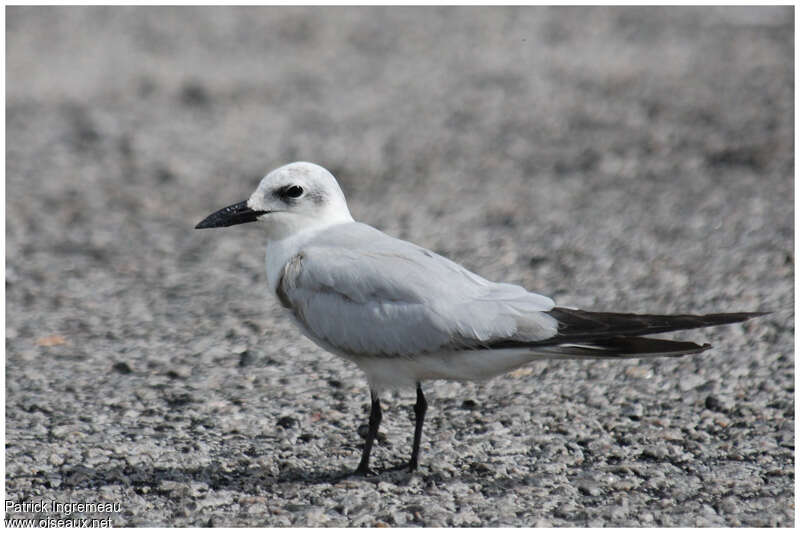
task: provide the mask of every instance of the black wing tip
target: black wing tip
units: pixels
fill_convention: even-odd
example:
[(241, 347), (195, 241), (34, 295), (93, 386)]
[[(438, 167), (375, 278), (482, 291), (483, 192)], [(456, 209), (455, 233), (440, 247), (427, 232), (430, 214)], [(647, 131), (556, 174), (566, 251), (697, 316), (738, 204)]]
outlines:
[[(701, 345), (695, 344), (693, 348), (688, 349), (682, 353), (676, 353), (665, 355), (668, 357), (674, 358), (683, 357), (689, 355), (695, 355), (703, 353), (713, 348), (712, 344), (706, 343)], [(683, 342), (681, 341), (675, 341), (678, 342)]]
[(774, 311), (754, 311), (750, 312), (743, 312), (721, 313), (717, 313), (705, 315), (698, 315), (701, 317), (705, 316), (708, 317), (730, 317), (731, 320), (737, 321), (744, 321), (766, 315), (772, 314)]
[(559, 333), (552, 339), (560, 341), (601, 339), (618, 336), (641, 336), (683, 330), (711, 327), (743, 322), (770, 313), (768, 311), (717, 313), (699, 315), (685, 314), (662, 315), (588, 311), (558, 307), (554, 307), (547, 313), (559, 322)]

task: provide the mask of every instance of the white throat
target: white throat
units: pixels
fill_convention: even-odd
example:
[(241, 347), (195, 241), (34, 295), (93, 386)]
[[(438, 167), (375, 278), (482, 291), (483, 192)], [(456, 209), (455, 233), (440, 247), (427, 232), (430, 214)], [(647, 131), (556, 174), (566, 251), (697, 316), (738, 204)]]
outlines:
[(308, 232), (315, 232), (330, 226), (346, 222), (353, 222), (354, 220), (345, 206), (343, 211), (328, 209), (318, 211), (314, 213), (279, 212), (272, 212), (262, 216), (259, 221), (263, 227), (266, 235), (268, 244), (274, 241), (279, 241)]

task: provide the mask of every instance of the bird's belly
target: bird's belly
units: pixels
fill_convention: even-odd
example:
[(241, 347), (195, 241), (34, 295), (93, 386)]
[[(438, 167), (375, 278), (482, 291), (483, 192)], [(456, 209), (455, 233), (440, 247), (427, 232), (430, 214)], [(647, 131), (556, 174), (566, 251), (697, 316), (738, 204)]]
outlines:
[(386, 357), (341, 355), (352, 361), (364, 371), (372, 387), (379, 390), (412, 387), (419, 381), (441, 379), (459, 381), (483, 381), (504, 373), (527, 363), (532, 360), (530, 351), (517, 349), (485, 350), (462, 351)]
[(530, 350), (522, 349), (482, 350), (467, 350), (405, 355), (377, 355), (349, 353), (341, 350), (310, 332), (303, 323), (291, 314), (292, 321), (300, 328), (304, 335), (324, 350), (356, 364), (366, 375), (371, 388), (378, 390), (406, 388), (413, 388), (418, 382), (438, 379), (458, 381), (484, 381), (530, 362), (533, 358)]

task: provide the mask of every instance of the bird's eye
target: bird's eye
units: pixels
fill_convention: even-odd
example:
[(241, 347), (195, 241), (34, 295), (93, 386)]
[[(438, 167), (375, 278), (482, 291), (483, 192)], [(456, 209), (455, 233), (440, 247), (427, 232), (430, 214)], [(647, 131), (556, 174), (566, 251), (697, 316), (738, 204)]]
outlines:
[(291, 198), (297, 198), (301, 196), (304, 192), (302, 187), (296, 185), (292, 185), (287, 187), (282, 191), (284, 196)]

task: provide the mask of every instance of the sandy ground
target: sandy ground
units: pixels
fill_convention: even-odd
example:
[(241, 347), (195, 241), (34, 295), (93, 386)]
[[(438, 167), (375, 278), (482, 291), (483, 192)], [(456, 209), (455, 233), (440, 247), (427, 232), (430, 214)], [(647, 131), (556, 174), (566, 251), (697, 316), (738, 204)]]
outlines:
[[(11, 8), (7, 8), (6, 192), (6, 497), (17, 504), (45, 501), (119, 504), (112, 512), (75, 511), (70, 517), (111, 518), (113, 525), (436, 525), (793, 526), (794, 520), (793, 14), (791, 8), (447, 9), (241, 9)], [(429, 410), (419, 473), (340, 479), (357, 464), (368, 406), (366, 381), (356, 368), (319, 350), (297, 332), (266, 292), (262, 244), (257, 224), (201, 233), (192, 226), (211, 211), (246, 198), (266, 171), (299, 158), (320, 163), (338, 175), (355, 218), (437, 251), (492, 279), (514, 282), (552, 296), (562, 305), (636, 312), (776, 311), (761, 320), (682, 335), (716, 346), (700, 356), (657, 361), (541, 363), (482, 384), (427, 383)], [(413, 391), (385, 395), (382, 437), (372, 457), (379, 471), (406, 459), (411, 449)], [(65, 509), (9, 513), (10, 517), (66, 518)]]

